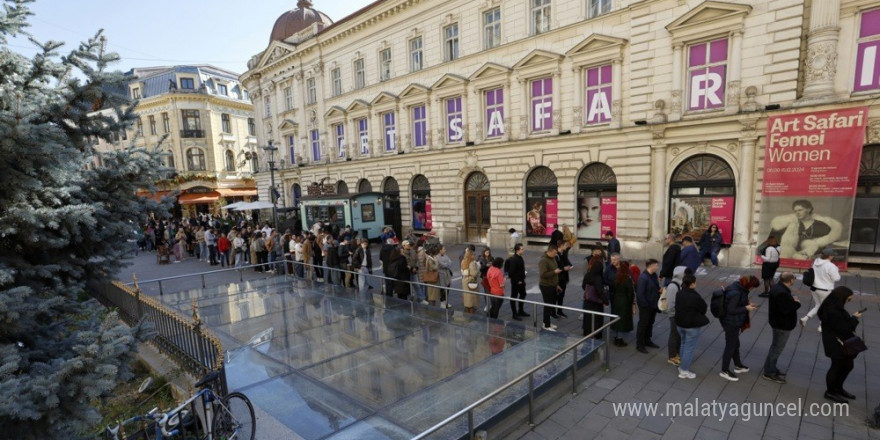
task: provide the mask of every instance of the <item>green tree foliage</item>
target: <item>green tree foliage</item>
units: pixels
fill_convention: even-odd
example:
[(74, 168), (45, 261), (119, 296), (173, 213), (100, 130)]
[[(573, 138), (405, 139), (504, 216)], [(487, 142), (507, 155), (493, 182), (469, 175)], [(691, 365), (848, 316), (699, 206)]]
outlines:
[[(89, 405), (131, 375), (127, 368), (137, 341), (150, 331), (143, 326), (130, 330), (112, 313), (103, 316), (97, 302), (77, 299), (110, 279), (131, 255), (134, 225), (150, 212), (167, 213), (167, 207), (135, 194), (138, 188), (151, 188), (164, 170), (159, 150), (130, 147), (109, 153), (97, 153), (94, 147), (97, 139), (109, 140), (134, 122), (133, 105), (127, 98), (106, 92), (124, 85), (125, 75), (107, 69), (119, 56), (105, 52), (104, 38), (100, 32), (65, 55), (59, 54), (62, 42), (40, 42), (26, 32), (29, 0), (3, 0), (0, 12), (0, 438), (76, 438), (99, 414)], [(40, 51), (30, 59), (10, 49), (9, 37), (25, 34)], [(116, 110), (109, 116), (93, 112), (96, 103)], [(89, 166), (100, 154), (104, 167)]]

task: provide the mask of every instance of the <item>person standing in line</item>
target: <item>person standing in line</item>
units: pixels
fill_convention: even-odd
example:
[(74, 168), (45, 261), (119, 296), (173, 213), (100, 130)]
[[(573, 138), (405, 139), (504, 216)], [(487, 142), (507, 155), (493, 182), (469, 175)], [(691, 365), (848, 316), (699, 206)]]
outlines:
[(515, 246), (520, 243), (520, 236), (518, 232), (517, 232), (515, 228), (510, 228), (509, 231), (510, 235), (508, 241), (508, 258), (512, 257), (515, 253)]
[(205, 238), (206, 234), (204, 226), (199, 226), (196, 232), (196, 238), (198, 249), (197, 257), (199, 261), (206, 261), (208, 257), (207, 247)]
[(390, 259), (391, 263), (388, 269), (390, 273), (387, 275), (395, 277), (393, 290), (399, 299), (403, 300), (407, 300), (411, 292), (411, 287), (412, 273), (407, 259), (401, 249), (395, 248), (391, 251)]
[(205, 233), (205, 241), (207, 246), (209, 263), (211, 265), (217, 265), (217, 254), (216, 237), (214, 228), (208, 228)]
[(264, 237), (264, 242), (268, 265), (264, 269), (266, 272), (275, 273), (275, 261), (277, 257), (277, 249), (275, 237), (277, 233), (276, 231), (271, 231), (271, 227), (269, 233), (263, 233)]
[(449, 304), (449, 289), (451, 286), (453, 275), (453, 265), (452, 261), (447, 254), (447, 250), (445, 246), (441, 244), (437, 244), (439, 250), (436, 257), (439, 267), (440, 302), (441, 308), (452, 308)]
[(648, 259), (645, 264), (645, 269), (640, 275), (636, 288), (636, 296), (638, 308), (639, 320), (637, 330), (636, 350), (642, 353), (648, 353), (645, 347), (656, 348), (660, 348), (652, 340), (654, 322), (658, 311), (657, 306), (660, 293), (660, 286), (657, 274), (659, 267), (659, 262), (655, 259)]
[(659, 272), (659, 278), (665, 288), (672, 280), (674, 270), (679, 264), (680, 255), (682, 250), (680, 245), (676, 242), (674, 234), (666, 234), (665, 241), (666, 249), (662, 257), (661, 268)]
[(522, 256), (525, 250), (521, 242), (514, 245), (514, 254), (507, 261), (508, 276), (510, 280), (511, 299), (510, 303), (513, 319), (519, 321), (524, 317), (529, 317), (530, 315), (524, 311), (524, 303), (512, 299), (525, 299), (526, 295), (525, 276), (526, 278), (525, 265)]
[(625, 347), (628, 345), (623, 338), (623, 334), (627, 334), (633, 330), (633, 317), (635, 306), (634, 282), (631, 276), (630, 265), (625, 261), (620, 263), (611, 288), (611, 313), (620, 316), (619, 320), (611, 325), (611, 330), (615, 331), (614, 345), (620, 347)]
[(329, 236), (324, 247), (326, 258), (325, 263), (329, 271), (329, 276), (327, 277), (330, 284), (342, 286), (342, 273), (339, 269), (340, 265), (338, 247), (338, 242), (331, 236)]
[[(742, 276), (738, 281), (733, 283), (724, 289), (725, 309), (726, 313), (724, 317), (720, 319), (725, 336), (725, 347), (723, 353), (721, 366), (722, 370), (719, 374), (722, 378), (734, 382), (739, 380), (736, 374), (747, 373), (750, 369), (743, 364), (740, 355), (740, 343), (739, 334), (750, 326), (750, 313), (757, 309), (757, 305), (751, 303), (748, 297), (750, 290), (760, 286), (760, 281), (754, 276)], [(730, 365), (732, 359), (734, 364), (734, 368), (731, 372)]]
[[(417, 251), (414, 248), (414, 243), (408, 240), (404, 240), (402, 244), (402, 254), (406, 259), (410, 272), (410, 281), (414, 282), (418, 282), (419, 278), (419, 259)], [(419, 290), (417, 286), (410, 284), (409, 287), (412, 288), (416, 295), (412, 299), (415, 301), (424, 301), (424, 305), (428, 302), (418, 296)]]
[(704, 232), (700, 239), (699, 245), (701, 254), (700, 255), (701, 263), (708, 258), (714, 267), (718, 267), (718, 255), (721, 249), (723, 243), (723, 239), (721, 233), (716, 224), (711, 224), (708, 230)]
[[(813, 285), (811, 289), (812, 292), (813, 306), (805, 316), (800, 319), (801, 326), (806, 326), (807, 321), (811, 318), (816, 317), (818, 310), (823, 302), (835, 287), (835, 283), (840, 280), (840, 276), (838, 268), (832, 261), (836, 253), (833, 249), (827, 248), (822, 251), (821, 256), (814, 261), (812, 265), (815, 275)], [(821, 332), (821, 324), (819, 329)]]
[(242, 237), (241, 233), (236, 233), (232, 243), (234, 256), (234, 267), (242, 267), (244, 260), (244, 240)]
[(304, 273), (305, 265), (304, 267), (303, 243), (305, 241), (303, 236), (297, 235), (292, 242), (291, 247), (294, 254), (294, 271), (297, 277), (304, 278)]
[(342, 283), (343, 287), (351, 287), (352, 275), (350, 271), (352, 270), (350, 261), (351, 257), (351, 253), (349, 245), (350, 244), (347, 238), (343, 238), (337, 249), (338, 257), (338, 267), (342, 276)]
[(550, 243), (556, 244), (560, 241), (564, 240), (564, 234), (562, 230), (560, 228), (558, 224), (553, 224), (553, 228), (554, 230), (551, 234), (550, 239)]
[(794, 284), (795, 274), (788, 272), (783, 272), (780, 277), (779, 282), (772, 287), (769, 296), (769, 305), (768, 320), (772, 330), (772, 343), (769, 349), (763, 368), (763, 378), (767, 380), (782, 384), (786, 383), (786, 374), (780, 371), (777, 366), (777, 361), (785, 346), (791, 331), (795, 328), (797, 320), (797, 311), (801, 305), (798, 297), (793, 297), (790, 288)]
[(264, 272), (269, 269), (264, 265), (267, 261), (267, 254), (265, 242), (262, 232), (258, 231), (255, 231), (252, 246), (254, 250), (256, 258), (256, 262), (257, 266), (255, 268), (255, 272)]
[(305, 277), (309, 280), (314, 280), (314, 275), (313, 257), (314, 253), (314, 236), (309, 233), (304, 238), (302, 245), (302, 259), (304, 266)]
[[(441, 299), (441, 290), (439, 286), (439, 275), (440, 267), (437, 258), (439, 247), (439, 245), (433, 244), (427, 244), (420, 249), (420, 253), (423, 250), (425, 256), (424, 261), (424, 269), (421, 274), (422, 281), (426, 286), (426, 297), (429, 304), (433, 306), (438, 306)], [(426, 272), (437, 272), (437, 281), (433, 281), (429, 282), (423, 278)]]
[(825, 355), (831, 359), (831, 365), (826, 375), (826, 390), (824, 397), (829, 400), (839, 403), (845, 403), (849, 400), (853, 400), (857, 397), (844, 389), (843, 384), (854, 367), (855, 356), (847, 354), (842, 343), (852, 337), (859, 323), (861, 312), (857, 312), (851, 315), (845, 309), (845, 304), (852, 300), (853, 291), (846, 286), (840, 286), (833, 289), (820, 306), (818, 315), (824, 329), (822, 339)]
[(691, 371), (694, 352), (699, 337), (703, 330), (709, 323), (706, 313), (708, 308), (706, 301), (694, 290), (696, 286), (696, 279), (693, 273), (688, 272), (683, 275), (681, 281), (681, 289), (676, 295), (676, 316), (675, 322), (681, 335), (681, 357), (679, 367), (679, 378), (686, 379), (693, 379), (697, 376)]
[[(491, 249), (489, 247), (485, 247), (482, 252), (477, 262), (479, 263), (480, 269), (481, 284), (483, 288), (484, 293), (490, 294), (490, 289), (488, 277), (488, 271), (494, 258), (491, 253)], [(489, 309), (488, 298), (485, 299), (484, 312), (488, 313)]]
[(556, 260), (557, 248), (555, 244), (551, 243), (540, 260), (538, 265), (539, 271), (539, 286), (544, 304), (543, 309), (543, 329), (549, 331), (556, 331), (557, 326), (551, 323), (552, 305), (556, 304), (556, 292), (559, 287), (558, 276), (562, 271), (558, 266)]
[[(564, 240), (560, 240), (557, 244), (557, 254), (556, 259), (558, 268), (562, 269), (558, 276), (559, 283), (556, 296), (556, 304), (561, 306), (564, 305), (564, 298), (567, 285), (570, 280), (569, 273), (573, 266), (568, 257), (569, 249), (569, 243)], [(551, 316), (557, 319), (568, 317), (561, 308), (557, 308)]]
[(693, 240), (690, 236), (684, 236), (682, 239), (682, 246), (678, 261), (676, 262), (676, 266), (684, 265), (690, 269), (696, 275), (697, 270), (702, 263), (699, 252), (696, 247)]
[(608, 255), (621, 254), (621, 245), (618, 239), (614, 237), (614, 233), (609, 229), (604, 235), (604, 237), (608, 242), (606, 249)]
[(369, 285), (368, 278), (372, 273), (372, 256), (369, 247), (369, 241), (363, 237), (358, 243), (359, 245), (354, 254), (351, 263), (353, 271), (357, 272), (358, 276), (358, 282), (359, 292), (364, 295), (370, 287)]
[(681, 362), (680, 354), (682, 342), (681, 336), (676, 319), (676, 304), (677, 294), (681, 291), (683, 279), (686, 274), (694, 274), (686, 266), (677, 266), (673, 271), (669, 284), (662, 288), (661, 295), (665, 290), (666, 296), (666, 310), (663, 312), (669, 317), (670, 329), (668, 340), (668, 363), (675, 366), (679, 366)]
[(221, 267), (225, 267), (230, 264), (229, 259), (229, 252), (231, 248), (231, 244), (226, 235), (221, 233), (218, 237), (218, 246), (217, 244), (219, 259)]
[(489, 313), (489, 317), (497, 320), (499, 311), (503, 302), (504, 292), (504, 275), (502, 269), (504, 260), (499, 257), (493, 259), (491, 266), (488, 271), (487, 275), (489, 280), (490, 292), (492, 296), (491, 301), (491, 305)]
[(470, 246), (465, 248), (465, 253), (460, 265), (462, 276), (462, 288), (465, 292), (463, 295), (463, 306), (466, 313), (475, 313), (475, 310), (479, 303), (478, 295), (468, 292), (473, 292), (478, 289), (479, 273), (479, 266), (474, 257), (474, 249)]
[[(604, 282), (603, 275), (605, 264), (604, 253), (601, 246), (597, 245), (593, 250), (592, 256), (588, 262), (587, 270), (583, 278), (581, 287), (585, 293), (582, 309), (593, 312), (603, 312), (608, 300), (605, 290), (606, 287)], [(588, 335), (604, 325), (604, 317), (600, 315), (589, 313), (583, 315), (583, 319), (582, 328), (584, 337)], [(591, 286), (595, 291), (595, 297), (588, 298), (586, 293), (587, 291), (587, 286)], [(603, 336), (602, 331), (594, 335), (594, 339), (601, 340)]]
[(780, 263), (780, 259), (779, 244), (778, 239), (772, 235), (768, 237), (766, 244), (767, 245), (762, 254), (762, 269), (761, 271), (764, 284), (764, 292), (758, 295), (760, 297), (768, 298), (775, 274), (779, 267)]
[(384, 279), (383, 282), (384, 294), (387, 296), (392, 296), (393, 294), (395, 274), (391, 270), (391, 253), (397, 246), (394, 242), (394, 238), (386, 238), (381, 247), (379, 256)]

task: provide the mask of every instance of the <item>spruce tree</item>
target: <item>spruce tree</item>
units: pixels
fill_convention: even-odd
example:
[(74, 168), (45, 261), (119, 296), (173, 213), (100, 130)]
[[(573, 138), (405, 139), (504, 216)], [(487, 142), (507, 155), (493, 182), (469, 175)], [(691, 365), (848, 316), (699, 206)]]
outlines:
[[(129, 330), (114, 313), (106, 314), (94, 300), (83, 300), (97, 286), (110, 280), (131, 255), (134, 228), (150, 212), (167, 213), (167, 207), (135, 194), (139, 188), (149, 188), (164, 170), (159, 150), (129, 147), (109, 153), (97, 153), (95, 140), (111, 138), (133, 124), (135, 103), (108, 91), (124, 87), (125, 75), (107, 69), (119, 56), (106, 52), (101, 32), (61, 56), (62, 42), (41, 42), (27, 32), (28, 0), (3, 0), (0, 15), (0, 438), (77, 438), (99, 417), (91, 404), (131, 375), (127, 367), (137, 342), (147, 331), (143, 325)], [(30, 59), (11, 49), (8, 39), (23, 34), (39, 49)], [(96, 103), (115, 110), (115, 118), (93, 112)], [(100, 154), (104, 167), (89, 166)]]

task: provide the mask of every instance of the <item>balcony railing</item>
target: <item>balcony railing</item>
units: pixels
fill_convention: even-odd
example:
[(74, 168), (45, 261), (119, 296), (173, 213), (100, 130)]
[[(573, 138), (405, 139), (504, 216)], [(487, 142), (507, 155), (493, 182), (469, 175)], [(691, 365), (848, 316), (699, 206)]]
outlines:
[(183, 138), (204, 138), (204, 130), (198, 129), (200, 130), (180, 130), (180, 137)]

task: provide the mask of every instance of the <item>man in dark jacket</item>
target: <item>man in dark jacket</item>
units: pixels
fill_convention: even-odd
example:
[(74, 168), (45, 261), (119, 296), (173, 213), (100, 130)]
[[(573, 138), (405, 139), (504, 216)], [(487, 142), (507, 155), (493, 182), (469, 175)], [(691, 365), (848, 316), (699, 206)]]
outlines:
[(689, 236), (685, 236), (682, 240), (682, 247), (678, 261), (676, 265), (682, 265), (688, 267), (695, 274), (702, 262), (701, 258), (692, 238)]
[(358, 274), (357, 283), (358, 281), (359, 291), (363, 294), (370, 288), (368, 280), (368, 275), (372, 274), (372, 256), (368, 247), (369, 243), (367, 239), (359, 239), (358, 246), (353, 255), (351, 263), (352, 270)]
[[(522, 243), (516, 243), (514, 246), (514, 253), (507, 261), (506, 265), (510, 281), (511, 291), (511, 298), (526, 299), (525, 272), (525, 265), (522, 256), (524, 252), (524, 248)], [(513, 319), (520, 320), (524, 317), (531, 316), (524, 311), (524, 303), (515, 301), (510, 301)]]
[(348, 239), (343, 239), (341, 243), (338, 246), (338, 268), (347, 272), (342, 272), (344, 281), (343, 282), (343, 287), (348, 287), (351, 285), (350, 260), (351, 253)]
[(663, 283), (664, 287), (668, 286), (672, 280), (674, 268), (678, 266), (679, 259), (681, 252), (681, 247), (675, 240), (675, 235), (671, 234), (667, 234), (665, 240), (666, 250), (663, 255), (661, 267), (659, 273), (659, 278)]
[(637, 326), (636, 349), (642, 353), (648, 353), (645, 347), (660, 348), (652, 340), (652, 333), (657, 311), (658, 313), (657, 305), (660, 293), (660, 287), (657, 272), (659, 268), (659, 262), (654, 259), (648, 259), (645, 264), (645, 270), (640, 275), (636, 287), (636, 300), (638, 307), (639, 321)]
[(332, 237), (327, 239), (327, 244), (325, 245), (326, 257), (325, 263), (330, 272), (328, 278), (331, 284), (336, 285), (341, 285), (342, 281), (342, 273), (338, 270), (339, 266), (339, 262), (338, 243)]
[(614, 237), (614, 233), (609, 229), (604, 235), (604, 237), (608, 242), (606, 250), (609, 256), (615, 254), (621, 254), (621, 246), (619, 240)]
[(393, 237), (385, 238), (379, 254), (380, 261), (382, 265), (383, 275), (385, 277), (384, 284), (384, 294), (387, 296), (391, 296), (394, 285), (394, 279), (396, 275), (391, 269), (391, 254), (396, 246)]
[[(556, 258), (558, 268), (562, 269), (558, 276), (559, 284), (559, 288), (557, 289), (556, 304), (563, 305), (566, 287), (570, 280), (569, 273), (573, 266), (568, 257), (570, 244), (563, 240), (559, 240), (557, 243), (558, 250)], [(567, 318), (568, 316), (560, 309), (555, 309), (555, 318)]]
[[(739, 336), (749, 321), (749, 314), (758, 307), (750, 302), (748, 296), (750, 290), (760, 286), (760, 280), (754, 276), (742, 276), (739, 281), (733, 283), (724, 289), (725, 295), (725, 307), (726, 315), (720, 320), (725, 336), (725, 346), (722, 359), (720, 377), (733, 382), (738, 381), (737, 373), (748, 373), (749, 368), (742, 363), (740, 355), (740, 343)], [(733, 360), (734, 366), (733, 370), (729, 369), (731, 360)]]
[(797, 311), (801, 305), (798, 297), (793, 297), (790, 288), (794, 284), (795, 276), (792, 272), (783, 272), (780, 277), (779, 282), (772, 287), (769, 293), (769, 305), (768, 320), (772, 329), (773, 339), (764, 364), (763, 375), (764, 379), (779, 383), (786, 383), (785, 374), (780, 372), (777, 366), (777, 361), (785, 346), (790, 333), (795, 328), (797, 321)]
[(545, 304), (543, 308), (543, 330), (556, 331), (557, 326), (551, 323), (551, 316), (553, 308), (546, 305), (549, 304), (556, 304), (556, 293), (559, 288), (558, 275), (563, 270), (558, 268), (556, 260), (557, 248), (555, 244), (551, 243), (544, 254), (541, 258), (538, 265), (539, 271), (539, 288), (542, 295), (542, 299)]

